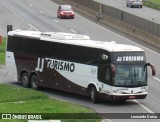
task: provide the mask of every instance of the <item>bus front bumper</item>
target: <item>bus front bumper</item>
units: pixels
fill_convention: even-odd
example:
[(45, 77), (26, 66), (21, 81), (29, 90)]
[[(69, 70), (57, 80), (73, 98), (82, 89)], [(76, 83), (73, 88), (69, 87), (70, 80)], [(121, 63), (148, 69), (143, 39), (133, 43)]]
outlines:
[(127, 94), (123, 95), (125, 94), (121, 95), (115, 94), (109, 94), (101, 93), (97, 96), (101, 99), (108, 100), (114, 100), (112, 101), (121, 100), (134, 99), (145, 99), (147, 95), (148, 94)]

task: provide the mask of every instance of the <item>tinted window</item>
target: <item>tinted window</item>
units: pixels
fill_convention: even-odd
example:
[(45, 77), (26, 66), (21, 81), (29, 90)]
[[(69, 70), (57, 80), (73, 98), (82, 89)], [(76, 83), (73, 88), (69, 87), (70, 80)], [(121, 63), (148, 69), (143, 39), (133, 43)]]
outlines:
[[(76, 62), (89, 64), (93, 64), (104, 63), (110, 62), (110, 57), (108, 52), (104, 50), (100, 49), (93, 48), (89, 47), (84, 47), (75, 45), (71, 45), (67, 44), (45, 41), (40, 40), (35, 38), (35, 39), (28, 38), (22, 37), (17, 37), (13, 36), (15, 37), (9, 37), (8, 40), (8, 51), (17, 51), (25, 53), (30, 53), (39, 56), (53, 58), (62, 60), (66, 60)], [(104, 54), (105, 54), (109, 56), (109, 59), (105, 61), (102, 61), (101, 59), (101, 55)]]
[(72, 7), (68, 5), (63, 5), (62, 7), (61, 5), (61, 10), (66, 11), (71, 11), (72, 9)]

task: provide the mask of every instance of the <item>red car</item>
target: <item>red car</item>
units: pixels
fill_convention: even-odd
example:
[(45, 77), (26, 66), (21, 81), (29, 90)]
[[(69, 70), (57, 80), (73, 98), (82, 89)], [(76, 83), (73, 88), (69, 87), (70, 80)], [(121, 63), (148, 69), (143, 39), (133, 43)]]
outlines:
[(57, 17), (61, 19), (62, 18), (73, 18), (74, 20), (74, 12), (71, 6), (69, 5), (59, 5), (57, 13)]

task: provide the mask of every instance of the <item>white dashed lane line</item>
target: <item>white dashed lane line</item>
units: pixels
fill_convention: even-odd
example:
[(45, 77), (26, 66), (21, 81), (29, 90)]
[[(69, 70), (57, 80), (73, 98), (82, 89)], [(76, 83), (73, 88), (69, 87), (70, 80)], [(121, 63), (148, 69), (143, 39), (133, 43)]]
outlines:
[(33, 7), (33, 5), (32, 4), (28, 4), (28, 6)]
[(155, 77), (153, 77), (154, 79), (160, 82), (160, 79), (159, 79)]
[(74, 32), (72, 33), (77, 33), (75, 30), (71, 29), (70, 31)]
[(59, 23), (59, 21), (55, 19), (53, 19), (54, 22)]
[(40, 10), (39, 11), (42, 15), (44, 12)]
[(149, 113), (155, 113), (152, 111), (148, 108), (138, 101), (137, 100), (133, 100), (134, 102), (138, 104)]

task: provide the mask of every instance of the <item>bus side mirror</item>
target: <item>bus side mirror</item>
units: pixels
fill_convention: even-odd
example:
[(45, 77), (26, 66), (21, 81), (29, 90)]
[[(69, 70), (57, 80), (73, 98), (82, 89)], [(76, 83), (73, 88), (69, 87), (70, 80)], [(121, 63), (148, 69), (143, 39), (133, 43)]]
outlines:
[(144, 67), (144, 69), (148, 66), (150, 66), (152, 70), (152, 76), (155, 76), (156, 74), (155, 68), (153, 64), (149, 63), (146, 63)]

